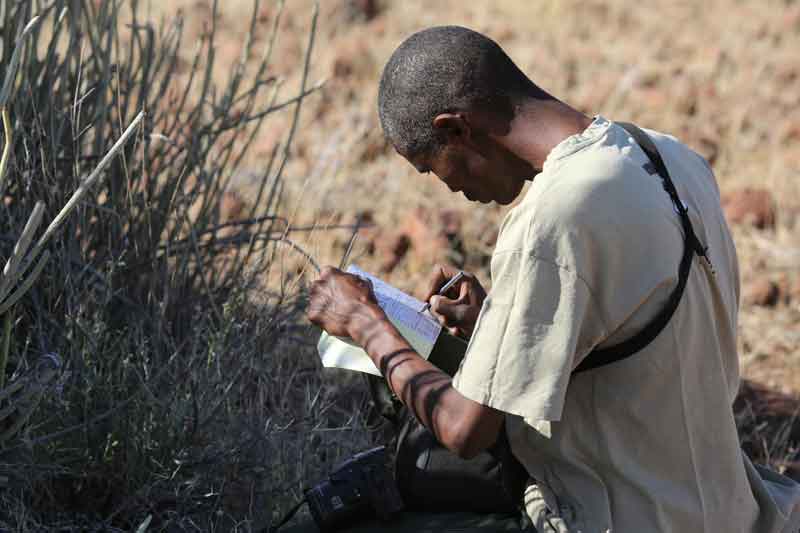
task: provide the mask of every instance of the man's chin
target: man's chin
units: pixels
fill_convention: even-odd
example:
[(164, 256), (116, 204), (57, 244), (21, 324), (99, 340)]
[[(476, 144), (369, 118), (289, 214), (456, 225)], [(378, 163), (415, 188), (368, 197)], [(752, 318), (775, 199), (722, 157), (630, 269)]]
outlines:
[[(495, 198), (494, 200), (497, 204), (502, 205), (509, 205), (515, 201), (521, 192), (521, 188), (518, 190), (503, 196), (502, 198)], [(488, 203), (490, 202), (485, 202)]]
[(468, 201), (484, 204), (489, 204), (493, 202), (498, 200), (494, 199), (476, 198), (471, 198), (467, 197)]
[(512, 203), (519, 195), (522, 189), (520, 186), (520, 189), (504, 195), (503, 197), (485, 198), (487, 197), (478, 197), (464, 193), (464, 197), (471, 202), (477, 202), (483, 204), (489, 204), (494, 202), (500, 205), (508, 205)]
[(478, 198), (474, 197), (464, 194), (465, 198), (469, 201), (475, 203), (479, 203), (487, 205), (493, 202), (497, 203), (501, 205), (507, 205), (511, 203), (515, 198), (508, 199), (502, 198), (503, 199), (493, 198)]

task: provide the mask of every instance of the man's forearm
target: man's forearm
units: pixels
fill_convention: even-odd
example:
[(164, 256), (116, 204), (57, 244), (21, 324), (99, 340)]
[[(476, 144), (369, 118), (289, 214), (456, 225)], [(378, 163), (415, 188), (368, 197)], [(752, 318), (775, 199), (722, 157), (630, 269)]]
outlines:
[(363, 346), (388, 382), (391, 389), (426, 427), (430, 429), (441, 443), (461, 456), (470, 457), (492, 445), (496, 440), (502, 418), (502, 414), (465, 397), (452, 387), (452, 378), (419, 355), (384, 316), (376, 314), (367, 326), (360, 328), (360, 334), (354, 340)]

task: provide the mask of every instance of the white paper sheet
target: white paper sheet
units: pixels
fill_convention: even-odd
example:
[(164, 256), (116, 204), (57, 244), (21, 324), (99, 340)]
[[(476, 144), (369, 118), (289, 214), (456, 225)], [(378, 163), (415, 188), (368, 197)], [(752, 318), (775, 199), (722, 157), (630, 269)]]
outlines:
[[(423, 302), (399, 290), (380, 279), (352, 265), (346, 271), (371, 281), (378, 303), (401, 334), (422, 357), (428, 358), (441, 330), (439, 323), (428, 313), (419, 313), (424, 306)], [(318, 350), (324, 367), (333, 367), (354, 370), (379, 375), (380, 373), (364, 350), (349, 340), (331, 336), (323, 332), (318, 343)]]

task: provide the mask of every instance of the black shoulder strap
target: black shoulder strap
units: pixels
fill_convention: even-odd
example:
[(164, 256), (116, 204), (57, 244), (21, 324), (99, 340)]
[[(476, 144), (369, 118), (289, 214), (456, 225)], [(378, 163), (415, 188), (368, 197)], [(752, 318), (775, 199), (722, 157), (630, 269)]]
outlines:
[(574, 370), (574, 374), (616, 362), (633, 355), (653, 341), (667, 325), (677, 308), (686, 285), (694, 255), (696, 254), (708, 261), (707, 248), (702, 246), (695, 233), (688, 215), (688, 208), (680, 199), (666, 167), (655, 145), (649, 136), (634, 124), (626, 123), (617, 123), (627, 131), (636, 141), (654, 165), (662, 180), (663, 187), (671, 198), (680, 217), (685, 239), (684, 250), (680, 263), (678, 283), (665, 306), (648, 325), (633, 337), (615, 346), (592, 351)]

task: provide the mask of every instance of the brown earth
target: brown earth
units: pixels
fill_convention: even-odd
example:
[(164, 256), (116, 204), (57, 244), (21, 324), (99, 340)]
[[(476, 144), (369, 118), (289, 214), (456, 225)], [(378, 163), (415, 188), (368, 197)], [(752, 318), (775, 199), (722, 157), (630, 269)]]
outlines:
[(727, 219), (730, 223), (739, 224), (748, 224), (758, 229), (774, 229), (776, 214), (775, 202), (771, 193), (767, 190), (748, 187), (728, 192), (722, 195), (721, 201)]

